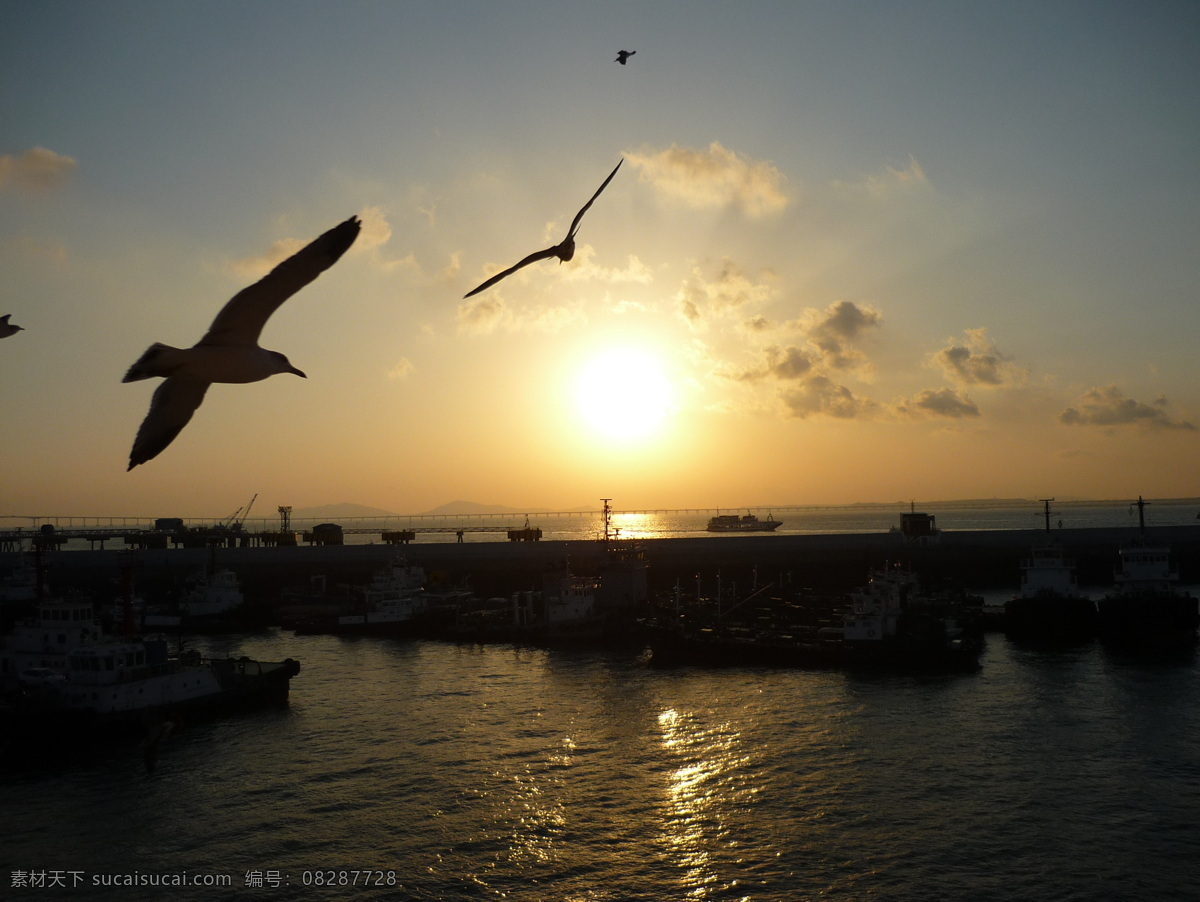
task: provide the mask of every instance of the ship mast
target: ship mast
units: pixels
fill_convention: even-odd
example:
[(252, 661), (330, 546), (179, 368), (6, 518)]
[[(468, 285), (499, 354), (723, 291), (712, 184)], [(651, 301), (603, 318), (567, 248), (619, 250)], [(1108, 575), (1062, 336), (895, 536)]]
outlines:
[(1050, 504), (1056, 499), (1051, 498), (1047, 499), (1041, 499), (1044, 506), (1045, 530), (1048, 535), (1051, 531), (1050, 522), (1051, 511)]
[(1140, 494), (1136, 503), (1139, 515), (1139, 532), (1143, 541), (1145, 537), (1144, 507), (1150, 503), (1145, 501)]

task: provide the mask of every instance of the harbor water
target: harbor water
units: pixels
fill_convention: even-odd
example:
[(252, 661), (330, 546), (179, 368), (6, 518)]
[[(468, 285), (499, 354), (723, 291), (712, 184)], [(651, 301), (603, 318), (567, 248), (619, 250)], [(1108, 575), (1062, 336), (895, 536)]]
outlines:
[[(787, 536), (885, 533), (900, 526), (901, 515), (911, 509), (907, 503), (830, 506), (797, 506), (641, 511), (613, 509), (609, 534), (624, 539), (664, 539), (735, 536), (739, 533), (710, 533), (705, 529), (712, 515), (753, 513), (761, 519), (773, 517), (782, 523), (772, 534)], [(529, 526), (541, 530), (542, 542), (595, 540), (604, 536), (604, 517), (599, 509), (582, 511), (444, 515), (393, 515), (385, 517), (336, 518), (336, 523), (346, 529), (345, 544), (379, 543), (384, 531), (414, 530), (417, 544), (506, 541), (505, 531)], [(938, 527), (945, 530), (1037, 530), (1045, 526), (1042, 501), (1008, 499), (992, 501), (955, 501), (915, 507), (934, 516)], [(1069, 501), (1052, 503), (1051, 529), (1138, 528), (1139, 516), (1135, 503), (1125, 501)], [(46, 523), (56, 528), (152, 528), (155, 518), (57, 517), (0, 517), (0, 530), (22, 529), (30, 536)], [(1144, 514), (1146, 526), (1183, 526), (1200, 524), (1200, 498), (1156, 499), (1145, 505)], [(242, 524), (249, 533), (279, 529), (277, 520), (256, 517)], [(85, 539), (73, 539), (63, 547), (70, 550), (85, 550), (94, 546)], [(294, 520), (291, 525), (299, 532), (311, 531), (316, 521)], [(186, 520), (188, 526), (213, 526), (213, 521)]]
[(95, 752), (29, 762), (5, 760), (0, 786), (5, 818), (4, 899), (144, 899), (646, 900), (1156, 900), (1200, 899), (1200, 705), (1200, 671), (1194, 655), (1154, 662), (1121, 659), (1097, 645), (1056, 652), (1026, 650), (992, 634), (978, 673), (922, 677), (760, 669), (655, 669), (641, 648), (542, 649), (268, 633), (192, 640), (200, 651), (303, 662), (287, 708), (186, 725), (161, 746), (156, 769), (148, 773), (134, 739)]

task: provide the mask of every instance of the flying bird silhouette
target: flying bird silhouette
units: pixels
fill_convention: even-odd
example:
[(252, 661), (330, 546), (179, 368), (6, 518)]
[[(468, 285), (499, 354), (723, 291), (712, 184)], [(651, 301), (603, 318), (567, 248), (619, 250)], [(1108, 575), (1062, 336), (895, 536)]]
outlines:
[(14, 324), (9, 323), (10, 314), (6, 314), (0, 317), (0, 338), (5, 338), (15, 334), (19, 331), (23, 331), (23, 327), (18, 326)]
[(575, 236), (578, 231), (580, 220), (592, 204), (613, 178), (623, 162), (622, 159), (591, 198), (577, 213), (564, 240), (558, 244), (527, 256), (513, 266), (493, 276), (465, 295), (464, 300), (488, 288), (514, 272), (531, 263), (552, 257), (557, 257), (561, 263), (569, 261), (573, 258), (575, 250)]
[(618, 52), (618, 57), (613, 61), (625, 65), (628, 58), (636, 53), (636, 51), (626, 51), (622, 50)]
[(201, 340), (194, 347), (182, 349), (155, 342), (128, 370), (122, 381), (131, 382), (160, 376), (166, 378), (154, 393), (148, 414), (139, 427), (130, 455), (129, 470), (161, 453), (188, 423), (212, 382), (245, 383), (259, 381), (281, 372), (306, 377), (281, 353), (261, 348), (257, 342), (267, 320), (286, 300), (318, 277), (348, 250), (360, 233), (361, 223), (355, 216), (329, 230), (277, 266), (260, 281), (240, 291), (224, 305)]
[(176, 732), (182, 723), (182, 719), (177, 712), (171, 712), (164, 720), (156, 722), (147, 722), (147, 736), (142, 741), (139, 746), (148, 773), (154, 773), (157, 764), (159, 749), (162, 743)]

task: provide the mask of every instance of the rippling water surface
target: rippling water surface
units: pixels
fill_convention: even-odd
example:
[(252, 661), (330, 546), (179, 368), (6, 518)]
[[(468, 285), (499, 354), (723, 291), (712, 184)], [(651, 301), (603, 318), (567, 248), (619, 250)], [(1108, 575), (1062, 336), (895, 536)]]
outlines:
[[(3, 849), (5, 898), (132, 898), (644, 900), (1079, 900), (1200, 898), (1200, 712), (1200, 678), (1195, 658), (1157, 664), (1117, 660), (1097, 646), (1056, 654), (1023, 650), (993, 635), (979, 674), (921, 678), (752, 669), (652, 669), (639, 649), (541, 650), (271, 633), (195, 643), (221, 653), (302, 660), (289, 708), (188, 726), (164, 745), (156, 772), (147, 774), (135, 744), (112, 747), (96, 758), (6, 768), (0, 782), (6, 825)], [(100, 874), (229, 875), (234, 891), (205, 887), (106, 889), (91, 886)], [(391, 872), (395, 885), (344, 887), (305, 886), (323, 869)], [(10, 889), (13, 871), (72, 872), (88, 885), (72, 889)], [(247, 873), (267, 885), (247, 888)]]

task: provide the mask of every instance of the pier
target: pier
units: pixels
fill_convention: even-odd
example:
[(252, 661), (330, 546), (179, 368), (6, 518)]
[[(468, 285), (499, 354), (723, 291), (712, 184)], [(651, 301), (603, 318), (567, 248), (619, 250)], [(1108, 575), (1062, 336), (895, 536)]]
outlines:
[[(773, 581), (816, 588), (845, 589), (861, 585), (872, 568), (892, 564), (909, 566), (930, 580), (952, 580), (974, 589), (1018, 587), (1021, 561), (1044, 536), (1042, 529), (942, 531), (937, 543), (914, 542), (895, 532), (811, 535), (761, 535), (652, 539), (614, 543), (641, 556), (646, 563), (648, 583), (653, 590), (669, 590), (677, 581), (692, 582), (699, 573), (741, 581)], [(391, 544), (225, 545), (218, 552), (221, 565), (237, 571), (248, 594), (273, 598), (283, 586), (307, 583), (313, 576), (324, 576), (330, 585), (367, 583), (373, 571), (401, 554), (447, 584), (466, 583), (484, 597), (539, 586), (544, 571), (567, 563), (578, 575), (601, 573), (615, 544), (594, 540), (544, 541), (503, 541), (427, 543), (401, 549)], [(204, 566), (211, 553), (210, 546), (48, 551), (44, 557), (53, 590), (111, 585), (123, 566), (133, 566), (138, 584), (169, 583)], [(1076, 562), (1081, 585), (1111, 586), (1120, 548), (1136, 536), (1129, 528), (1060, 529), (1054, 535)], [(1148, 544), (1167, 546), (1185, 584), (1200, 584), (1200, 526), (1147, 527)], [(25, 551), (0, 549), (0, 576), (27, 562)]]
[(383, 543), (392, 545), (412, 543), (419, 534), (456, 534), (460, 540), (467, 534), (493, 534), (506, 536), (509, 541), (540, 541), (541, 529), (527, 526), (491, 525), (440, 526), (424, 525), (388, 529), (387, 525), (346, 527), (329, 524), (323, 529), (318, 525), (300, 532), (200, 526), (178, 529), (163, 529), (152, 526), (72, 525), (61, 527), (52, 522), (43, 522), (33, 529), (17, 528), (0, 529), (0, 552), (18, 552), (29, 549), (58, 550), (72, 540), (87, 541), (90, 550), (105, 550), (107, 543), (118, 542), (135, 549), (214, 547), (233, 548), (344, 544), (342, 537), (349, 535), (377, 535)]

